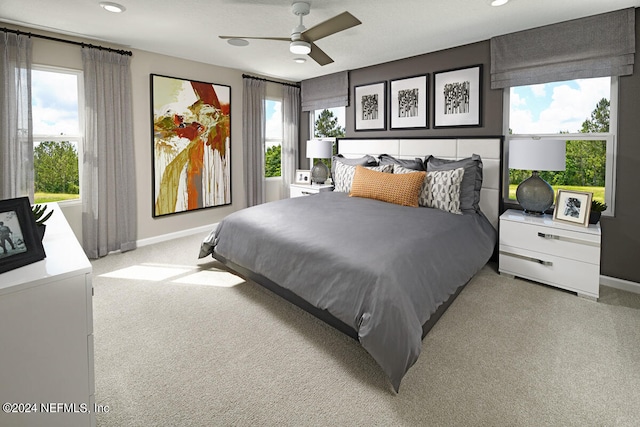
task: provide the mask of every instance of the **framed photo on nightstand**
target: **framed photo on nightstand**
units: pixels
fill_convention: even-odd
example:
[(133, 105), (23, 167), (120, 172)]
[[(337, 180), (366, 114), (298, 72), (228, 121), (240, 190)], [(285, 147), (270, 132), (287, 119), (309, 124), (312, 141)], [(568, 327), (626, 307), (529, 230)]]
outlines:
[(591, 207), (591, 202), (593, 194), (589, 192), (581, 192), (565, 190), (558, 190), (556, 198), (556, 202), (553, 219), (578, 225), (588, 227), (589, 216)]
[(311, 170), (303, 170), (297, 169), (295, 175), (295, 179), (294, 183), (297, 184), (311, 184), (310, 171)]

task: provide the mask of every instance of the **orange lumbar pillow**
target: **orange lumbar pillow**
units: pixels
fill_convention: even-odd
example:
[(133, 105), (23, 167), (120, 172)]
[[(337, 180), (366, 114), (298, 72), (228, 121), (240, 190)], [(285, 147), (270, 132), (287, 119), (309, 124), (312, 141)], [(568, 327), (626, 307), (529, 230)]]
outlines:
[(425, 179), (426, 172), (419, 172), (407, 174), (393, 174), (374, 171), (361, 166), (357, 166), (353, 179), (350, 195), (352, 197), (358, 197), (369, 198), (405, 206), (418, 207), (418, 201), (422, 186)]

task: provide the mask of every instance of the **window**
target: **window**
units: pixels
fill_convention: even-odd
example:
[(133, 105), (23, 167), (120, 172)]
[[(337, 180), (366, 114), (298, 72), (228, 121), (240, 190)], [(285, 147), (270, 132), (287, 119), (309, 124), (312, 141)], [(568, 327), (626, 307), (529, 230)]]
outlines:
[(80, 71), (34, 66), (32, 70), (32, 113), (34, 152), (35, 203), (42, 203), (78, 199), (80, 191), (79, 185), (83, 125), (81, 108), (82, 80)]
[[(314, 139), (315, 138), (336, 138), (345, 136), (345, 117), (346, 107), (337, 107), (333, 108), (315, 110), (310, 112), (310, 128)], [(331, 169), (331, 159), (321, 159), (327, 166)], [(337, 145), (334, 141), (333, 150), (333, 154), (337, 154)]]
[[(614, 199), (617, 114), (617, 77), (606, 77), (602, 78), (584, 79), (516, 87), (505, 92), (505, 119), (507, 140), (524, 138), (545, 139), (558, 139), (559, 134), (566, 142), (566, 171), (541, 171), (540, 176), (548, 182), (555, 190), (562, 189), (593, 192), (593, 199), (607, 203), (606, 214), (613, 214)], [(508, 200), (515, 200), (515, 192), (518, 184), (531, 175), (531, 171), (509, 169)]]
[(266, 132), (265, 145), (265, 177), (281, 177), (281, 152), (283, 140), (283, 128), (282, 101), (274, 99), (267, 99), (265, 107)]

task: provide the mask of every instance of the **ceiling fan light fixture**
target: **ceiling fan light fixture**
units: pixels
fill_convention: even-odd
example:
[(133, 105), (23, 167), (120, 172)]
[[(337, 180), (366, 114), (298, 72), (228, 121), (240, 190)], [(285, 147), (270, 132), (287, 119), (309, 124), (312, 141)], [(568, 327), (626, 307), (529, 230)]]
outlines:
[(296, 54), (301, 55), (308, 54), (311, 52), (311, 48), (310, 43), (304, 41), (298, 40), (296, 41), (292, 41), (290, 44), (290, 52)]
[(125, 11), (126, 9), (125, 7), (119, 4), (110, 2), (102, 2), (98, 4), (104, 9), (110, 12), (117, 13), (121, 13)]
[(510, 0), (491, 0), (490, 5), (495, 7), (505, 5)]

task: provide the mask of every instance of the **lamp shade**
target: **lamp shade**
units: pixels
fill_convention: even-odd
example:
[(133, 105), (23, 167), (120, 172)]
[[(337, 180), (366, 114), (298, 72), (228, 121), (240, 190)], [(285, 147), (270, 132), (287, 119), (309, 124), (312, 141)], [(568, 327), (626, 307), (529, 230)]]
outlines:
[(566, 140), (552, 140), (514, 139), (509, 142), (509, 168), (513, 169), (543, 171), (556, 171), (565, 170), (566, 164), (565, 160), (566, 156)]
[(313, 139), (307, 141), (306, 148), (307, 158), (322, 159), (330, 158), (332, 155), (332, 151), (333, 141), (330, 139)]

